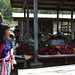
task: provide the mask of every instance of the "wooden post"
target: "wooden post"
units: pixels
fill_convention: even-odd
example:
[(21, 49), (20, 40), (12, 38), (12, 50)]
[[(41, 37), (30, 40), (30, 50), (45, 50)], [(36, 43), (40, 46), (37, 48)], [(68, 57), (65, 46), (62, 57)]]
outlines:
[(58, 33), (59, 23), (59, 8), (57, 11), (57, 31)]
[[(24, 11), (24, 18), (23, 25), (23, 29), (24, 31), (23, 32), (25, 32), (25, 18), (26, 14), (25, 13), (25, 8)], [(23, 34), (24, 34), (25, 33), (23, 33)]]
[(73, 8), (71, 11), (71, 28), (72, 30), (73, 20)]
[[(24, 25), (23, 23), (23, 31), (24, 29), (23, 33), (24, 31), (23, 35), (26, 36), (26, 17), (25, 8), (24, 11), (24, 23), (23, 21)], [(26, 38), (25, 36), (24, 38)]]
[(38, 12), (36, 11), (38, 11), (37, 7), (38, 7), (37, 3), (38, 5), (38, 0), (34, 0), (34, 49), (36, 53), (34, 56), (34, 63), (31, 63), (31, 66), (32, 68), (37, 67), (42, 67), (44, 65), (42, 63), (38, 63), (38, 20), (37, 16)]
[(69, 26), (70, 28), (69, 24), (69, 20), (68, 23), (68, 32), (69, 30)]
[(23, 27), (23, 18), (22, 21), (22, 36), (23, 34), (23, 30), (24, 32)]
[(23, 29), (22, 26), (23, 28), (23, 23), (22, 18), (17, 22), (19, 23), (19, 27), (20, 33), (21, 35), (23, 33)]
[(28, 0), (27, 1), (27, 40), (29, 43), (29, 4)]
[(34, 58), (34, 62), (37, 63), (38, 61), (38, 57), (37, 59), (38, 53), (38, 20), (37, 16), (38, 12), (38, 5), (37, 0), (34, 0), (34, 49), (36, 53), (35, 57)]
[(54, 18), (53, 20), (53, 35), (54, 33)]
[(21, 34), (21, 28), (20, 30), (21, 24), (20, 20), (21, 21), (19, 18), (18, 22), (18, 26)]
[[(71, 31), (73, 28), (73, 7), (71, 7)], [(73, 34), (72, 33), (74, 32), (71, 32), (71, 36), (73, 40)]]
[(41, 28), (41, 33), (42, 31), (42, 20), (40, 24), (41, 26), (40, 25)]
[[(62, 19), (61, 23), (61, 33), (62, 31), (62, 27), (64, 19), (63, 21)], [(62, 17), (63, 19), (63, 10), (62, 12)], [(63, 32), (63, 34), (64, 34), (64, 33)]]

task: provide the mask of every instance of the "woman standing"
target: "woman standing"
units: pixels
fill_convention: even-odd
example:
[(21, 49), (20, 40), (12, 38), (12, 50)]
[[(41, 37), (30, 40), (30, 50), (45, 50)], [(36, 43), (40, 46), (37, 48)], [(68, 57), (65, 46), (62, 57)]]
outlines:
[(0, 23), (0, 75), (10, 75), (11, 69), (12, 60), (10, 59), (14, 59), (13, 50), (13, 42), (11, 38), (10, 37), (10, 25), (9, 25), (5, 23)]

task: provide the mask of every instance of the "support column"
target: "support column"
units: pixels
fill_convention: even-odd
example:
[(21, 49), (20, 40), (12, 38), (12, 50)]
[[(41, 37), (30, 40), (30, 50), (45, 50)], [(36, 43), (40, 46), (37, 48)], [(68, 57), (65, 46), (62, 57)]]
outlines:
[(24, 10), (24, 17), (23, 28), (23, 34), (25, 39), (26, 39), (25, 35), (26, 37), (26, 17), (25, 8)]
[(68, 32), (69, 30), (69, 26), (70, 28), (69, 24), (69, 20), (68, 23)]
[[(62, 18), (61, 22), (61, 33), (62, 31), (62, 26), (64, 21)], [(62, 17), (63, 19), (63, 10), (62, 12)], [(63, 32), (63, 34), (64, 34), (64, 33)]]
[(53, 35), (54, 33), (54, 18), (53, 20)]
[(20, 18), (18, 21), (18, 26), (20, 29)]
[(30, 0), (27, 0), (27, 40), (29, 43), (29, 2), (28, 1)]
[(73, 8), (71, 11), (71, 28), (72, 30), (73, 20)]
[(59, 8), (57, 11), (57, 31), (58, 33), (59, 25)]
[(21, 19), (22, 23), (21, 22), (22, 32), (22, 36), (23, 34), (23, 30), (24, 32), (23, 27), (23, 19)]
[(38, 57), (37, 59), (38, 53), (38, 20), (37, 16), (38, 12), (38, 5), (37, 1), (39, 0), (34, 0), (34, 47), (36, 54), (36, 56), (34, 58), (34, 62), (37, 63), (38, 61)]
[(22, 19), (19, 19), (18, 24), (19, 22), (19, 26), (20, 34), (22, 34), (22, 29), (23, 31), (22, 27), (22, 23), (23, 25)]
[(21, 19), (18, 20), (18, 25), (20, 32), (19, 32), (21, 35)]
[(38, 20), (37, 16), (38, 12), (38, 0), (33, 0), (34, 2), (34, 49), (36, 53), (34, 56), (34, 63), (31, 63), (31, 66), (32, 68), (37, 67), (42, 67), (43, 64), (42, 63), (38, 63)]
[[(73, 29), (73, 6), (71, 9), (71, 29), (72, 31)], [(73, 40), (73, 30), (71, 33), (71, 36)]]
[[(61, 21), (61, 29), (62, 29), (63, 21)], [(62, 31), (63, 30), (61, 30), (61, 31)]]

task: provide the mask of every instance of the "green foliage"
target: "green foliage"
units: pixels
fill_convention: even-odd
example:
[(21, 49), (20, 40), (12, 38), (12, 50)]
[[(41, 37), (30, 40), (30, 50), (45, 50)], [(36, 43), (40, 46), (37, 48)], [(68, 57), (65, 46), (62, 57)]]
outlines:
[(12, 16), (13, 11), (15, 14), (15, 12), (19, 13), (17, 12), (22, 13), (23, 11), (23, 9), (17, 8), (11, 8), (10, 1), (11, 0), (0, 0), (0, 11), (2, 16), (3, 22), (5, 22), (9, 24), (16, 24), (17, 26), (18, 23), (14, 21), (13, 22)]
[(18, 23), (18, 22), (6, 20), (7, 19), (3, 19), (3, 22), (7, 23), (11, 25), (17, 25)]
[(12, 13), (24, 13), (24, 10), (21, 8), (12, 8), (11, 11), (12, 9)]

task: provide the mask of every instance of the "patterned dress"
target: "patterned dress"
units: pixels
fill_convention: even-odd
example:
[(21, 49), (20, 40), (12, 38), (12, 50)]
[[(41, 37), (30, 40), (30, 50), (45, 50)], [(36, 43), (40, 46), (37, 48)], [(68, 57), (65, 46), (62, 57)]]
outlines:
[[(4, 58), (9, 55), (10, 55), (10, 49), (14, 48), (13, 47), (13, 43), (12, 38), (10, 42), (7, 40), (6, 39), (6, 43), (1, 56), (0, 58)], [(11, 69), (11, 65), (10, 61), (5, 61), (6, 67), (6, 71), (7, 75), (10, 75)], [(2, 71), (2, 61), (0, 61), (0, 75), (1, 75)]]

